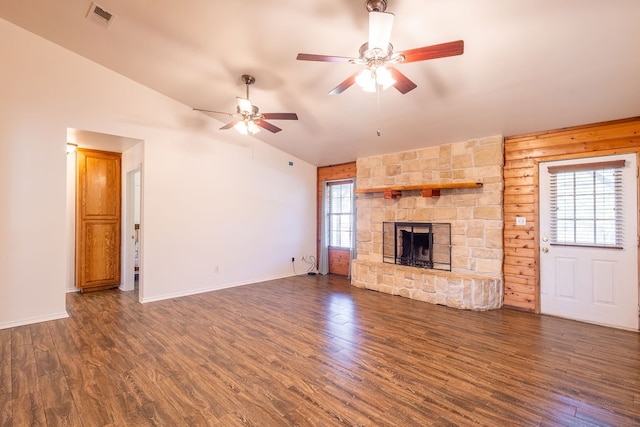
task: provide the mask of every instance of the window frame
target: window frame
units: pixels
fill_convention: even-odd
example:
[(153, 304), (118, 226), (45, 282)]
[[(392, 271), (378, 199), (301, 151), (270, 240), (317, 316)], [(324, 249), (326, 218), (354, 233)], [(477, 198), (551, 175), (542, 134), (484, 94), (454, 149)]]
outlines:
[[(328, 181), (326, 183), (326, 207), (327, 247), (330, 249), (347, 250), (347, 251), (352, 249), (353, 234), (355, 231), (353, 228), (355, 209), (354, 200), (355, 180), (351, 179), (342, 179), (344, 180)], [(350, 185), (351, 189), (350, 194), (348, 198), (349, 202), (350, 212), (333, 212), (332, 209), (332, 188), (339, 187), (339, 186)], [(337, 217), (343, 218), (347, 216), (348, 224), (348, 231), (340, 230), (336, 231), (341, 235), (344, 233), (349, 233), (346, 240), (347, 246), (337, 245), (334, 244), (333, 233), (332, 218)], [(339, 244), (345, 243), (341, 237)], [(344, 197), (340, 197), (340, 200), (348, 199)]]

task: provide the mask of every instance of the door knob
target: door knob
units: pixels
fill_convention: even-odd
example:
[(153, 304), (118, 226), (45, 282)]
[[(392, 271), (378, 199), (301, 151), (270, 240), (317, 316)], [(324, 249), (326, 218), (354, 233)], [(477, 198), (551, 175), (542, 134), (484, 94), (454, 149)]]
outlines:
[(549, 248), (547, 247), (543, 247), (542, 250), (544, 253), (548, 253), (549, 252)]

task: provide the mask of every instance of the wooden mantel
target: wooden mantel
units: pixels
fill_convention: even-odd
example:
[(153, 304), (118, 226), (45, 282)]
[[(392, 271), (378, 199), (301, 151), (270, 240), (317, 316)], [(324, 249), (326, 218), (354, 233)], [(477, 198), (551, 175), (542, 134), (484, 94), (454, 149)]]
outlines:
[(424, 184), (417, 185), (395, 186), (374, 188), (358, 189), (355, 190), (356, 193), (383, 193), (384, 199), (394, 199), (402, 197), (402, 191), (413, 191), (420, 190), (422, 193), (422, 197), (436, 197), (440, 196), (440, 189), (447, 189), (472, 188), (480, 188), (484, 185), (479, 182), (461, 182), (457, 183)]

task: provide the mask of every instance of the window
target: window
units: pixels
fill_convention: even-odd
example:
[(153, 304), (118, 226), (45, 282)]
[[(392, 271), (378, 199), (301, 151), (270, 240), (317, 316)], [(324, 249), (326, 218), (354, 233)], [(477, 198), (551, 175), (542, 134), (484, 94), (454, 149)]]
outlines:
[(625, 160), (619, 161), (549, 167), (551, 194), (551, 244), (579, 245), (621, 248), (623, 243), (622, 190), (622, 170)]
[(341, 181), (327, 183), (327, 205), (329, 246), (341, 248), (350, 249), (352, 244), (353, 222), (354, 207), (353, 206), (353, 181)]

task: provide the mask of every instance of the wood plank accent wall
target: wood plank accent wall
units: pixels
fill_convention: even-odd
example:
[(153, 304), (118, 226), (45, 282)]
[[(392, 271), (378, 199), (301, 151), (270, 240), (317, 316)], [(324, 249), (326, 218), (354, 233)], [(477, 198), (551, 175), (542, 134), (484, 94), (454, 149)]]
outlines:
[[(540, 312), (540, 295), (538, 197), (538, 166), (539, 162), (635, 152), (640, 152), (640, 117), (510, 137), (505, 138), (504, 193), (504, 261), (503, 265), (505, 290), (503, 305), (538, 313)], [(527, 226), (515, 226), (516, 216), (525, 217)]]
[[(317, 168), (317, 245), (316, 258), (319, 263), (320, 242), (322, 207), (322, 181), (332, 181), (355, 178), (356, 176), (356, 162), (335, 165), (322, 167)], [(344, 275), (348, 275), (349, 263), (349, 254), (347, 250), (346, 258), (347, 262), (344, 262), (344, 251), (338, 250), (330, 250), (329, 257), (329, 268), (331, 273)]]

